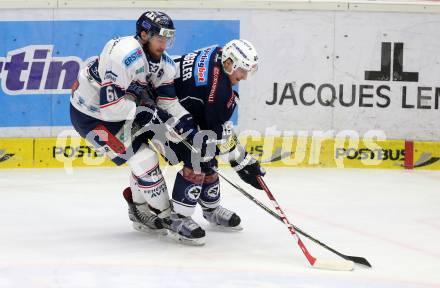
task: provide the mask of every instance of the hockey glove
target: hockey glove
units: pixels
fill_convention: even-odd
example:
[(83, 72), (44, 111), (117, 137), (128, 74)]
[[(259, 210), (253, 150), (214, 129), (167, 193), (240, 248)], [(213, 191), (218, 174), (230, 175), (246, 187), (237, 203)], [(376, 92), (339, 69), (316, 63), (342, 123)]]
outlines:
[(202, 163), (210, 160), (216, 156), (216, 147), (217, 141), (214, 136), (209, 134), (207, 130), (202, 130), (200, 134), (198, 134), (199, 130), (193, 119), (192, 115), (188, 114), (184, 114), (173, 127), (175, 132), (179, 135), (179, 137), (174, 137), (171, 135), (167, 138), (176, 143), (180, 142), (184, 138), (188, 143), (190, 145), (197, 150), (200, 158), (199, 159)]
[(193, 143), (193, 140), (198, 131), (198, 129), (195, 123), (191, 114), (186, 114), (180, 118), (174, 127), (174, 129), (177, 133), (185, 138), (191, 143)]
[(260, 185), (257, 180), (257, 176), (265, 176), (265, 171), (260, 165), (259, 161), (254, 158), (250, 154), (246, 153), (246, 155), (242, 161), (238, 163), (234, 159), (230, 163), (232, 168), (234, 168), (242, 180), (247, 183), (258, 189), (262, 190), (263, 189)]
[(216, 171), (214, 170), (217, 166), (218, 168), (218, 162), (216, 158), (215, 157), (210, 160), (205, 162), (201, 162), (200, 164), (202, 173), (207, 174), (211, 174)]
[(192, 145), (194, 137), (198, 130), (195, 124), (192, 119), (192, 117), (190, 114), (186, 114), (179, 119), (175, 117), (171, 117), (171, 119), (166, 123), (168, 132), (167, 138), (171, 141), (175, 143), (179, 143), (183, 140), (185, 140)]
[(139, 130), (142, 127), (148, 127), (155, 130), (150, 130), (158, 133), (157, 129), (166, 130), (162, 125), (170, 119), (171, 117), (167, 112), (155, 106), (140, 106), (136, 108), (136, 115), (134, 120), (134, 124), (136, 124)]
[(156, 96), (154, 92), (154, 89), (148, 85), (138, 84), (140, 83), (134, 82), (129, 85), (125, 93), (133, 97), (136, 103), (136, 106), (144, 106), (151, 107), (155, 106), (155, 102)]

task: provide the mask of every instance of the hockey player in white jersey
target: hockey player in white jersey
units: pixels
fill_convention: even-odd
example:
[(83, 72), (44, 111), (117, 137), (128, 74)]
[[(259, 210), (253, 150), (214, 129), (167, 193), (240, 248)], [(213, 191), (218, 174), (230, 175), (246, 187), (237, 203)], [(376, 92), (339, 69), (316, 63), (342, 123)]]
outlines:
[[(173, 22), (169, 16), (161, 12), (149, 11), (142, 14), (136, 23), (136, 36), (131, 36), (112, 39), (106, 44), (98, 58), (93, 60), (79, 73), (78, 78), (72, 88), (70, 111), (72, 124), (78, 133), (92, 143), (98, 151), (103, 151), (117, 166), (127, 162), (131, 171), (129, 188), (125, 189), (123, 194), (129, 205), (129, 216), (136, 230), (152, 230), (164, 232), (162, 219), (169, 218), (171, 209), (166, 184), (162, 175), (157, 154), (147, 146), (147, 142), (157, 134), (157, 129), (148, 129), (140, 134), (138, 128), (154, 127), (168, 120), (171, 115), (180, 121), (174, 121), (176, 129), (183, 132), (194, 131), (195, 126), (189, 113), (180, 105), (176, 95), (173, 82), (176, 71), (175, 64), (165, 51), (173, 42), (175, 30)], [(98, 182), (106, 179), (97, 179)]]

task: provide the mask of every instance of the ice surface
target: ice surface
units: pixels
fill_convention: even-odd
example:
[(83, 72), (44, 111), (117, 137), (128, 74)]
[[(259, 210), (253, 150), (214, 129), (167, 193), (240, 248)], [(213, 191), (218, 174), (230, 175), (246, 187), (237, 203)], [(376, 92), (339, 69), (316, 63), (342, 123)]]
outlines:
[[(269, 168), (265, 180), (292, 223), (343, 254), (366, 257), (374, 267), (370, 270), (357, 265), (353, 272), (339, 272), (310, 269), (305, 258), (286, 227), (227, 184), (222, 182), (222, 204), (241, 215), (244, 231), (224, 233), (210, 228), (197, 209), (194, 218), (207, 229), (206, 245), (202, 247), (188, 247), (157, 236), (134, 231), (129, 222), (122, 191), (128, 182), (128, 168), (100, 168), (96, 169), (75, 169), (71, 175), (60, 169), (38, 169), (0, 170), (0, 288), (23, 287), (102, 287), (109, 288), (132, 287), (265, 287), (299, 287), (303, 288), (322, 287), (381, 287), (440, 287), (440, 172), (354, 169), (293, 169)], [(225, 175), (234, 180), (268, 206), (272, 208), (264, 193), (242, 183), (232, 170), (224, 169)], [(338, 257), (302, 237), (308, 249), (315, 256), (333, 260)], [(175, 173), (173, 167), (164, 171), (170, 191)]]

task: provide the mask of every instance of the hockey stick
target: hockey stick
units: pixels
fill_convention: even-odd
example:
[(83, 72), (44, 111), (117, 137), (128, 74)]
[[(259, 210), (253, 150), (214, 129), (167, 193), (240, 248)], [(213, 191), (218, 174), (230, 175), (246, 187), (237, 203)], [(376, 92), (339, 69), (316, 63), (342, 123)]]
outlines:
[[(349, 256), (341, 253), (321, 242), (294, 225), (292, 225), (296, 232), (306, 237), (311, 240), (317, 244), (339, 256), (347, 260), (352, 261), (357, 264), (360, 264), (371, 268), (371, 264), (365, 258), (356, 256)], [(221, 178), (227, 182), (245, 196), (275, 218), (282, 222), (284, 222), (282, 218), (276, 213), (246, 191), (242, 188), (225, 177), (216, 169), (216, 171)]]
[(263, 180), (261, 176), (257, 176), (257, 180), (271, 201), (283, 222), (292, 235), (296, 240), (303, 253), (306, 257), (310, 264), (314, 268), (344, 271), (349, 271), (353, 270), (354, 266), (354, 262), (349, 260), (324, 260), (313, 257), (309, 252), (297, 234), (294, 227), (290, 223), (282, 209), (267, 186)]
[[(282, 215), (276, 215), (281, 219), (297, 242), (303, 253), (312, 267), (314, 268), (331, 270), (348, 271), (353, 270), (354, 266), (354, 262), (350, 260), (326, 260), (318, 259), (312, 256), (307, 249), (297, 234), (293, 225), (291, 225), (278, 203), (274, 197), (261, 177), (257, 175), (257, 180), (263, 189), (266, 193), (276, 209)], [(178, 136), (179, 140), (190, 150), (195, 153), (199, 153), (199, 151), (185, 139), (179, 135)], [(219, 175), (229, 183), (232, 184), (231, 181), (227, 180), (224, 176), (219, 173)], [(218, 173), (218, 169), (215, 167), (211, 168)], [(265, 211), (272, 211), (266, 207), (268, 209)], [(168, 126), (167, 129), (172, 130)]]

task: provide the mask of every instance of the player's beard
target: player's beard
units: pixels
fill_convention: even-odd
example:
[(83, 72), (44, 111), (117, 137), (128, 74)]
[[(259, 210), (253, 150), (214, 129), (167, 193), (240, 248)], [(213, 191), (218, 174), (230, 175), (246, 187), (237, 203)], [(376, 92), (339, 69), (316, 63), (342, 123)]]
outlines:
[(145, 45), (144, 51), (146, 51), (154, 60), (158, 61), (160, 60), (162, 55), (164, 51), (164, 50), (159, 49), (161, 48), (154, 49), (151, 47), (150, 42), (147, 42)]

